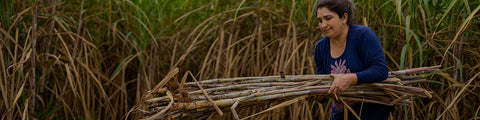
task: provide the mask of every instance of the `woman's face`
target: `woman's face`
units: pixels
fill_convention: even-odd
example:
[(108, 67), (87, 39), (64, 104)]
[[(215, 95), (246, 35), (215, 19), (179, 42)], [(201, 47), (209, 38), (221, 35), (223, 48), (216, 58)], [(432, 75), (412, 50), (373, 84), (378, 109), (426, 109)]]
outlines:
[(346, 16), (347, 18), (348, 16), (349, 15), (344, 15), (344, 17), (340, 18), (337, 13), (334, 12), (325, 7), (324, 7), (317, 9), (317, 19), (319, 23), (319, 26), (324, 35), (331, 38), (335, 38), (344, 33), (345, 27), (347, 26), (348, 28)]

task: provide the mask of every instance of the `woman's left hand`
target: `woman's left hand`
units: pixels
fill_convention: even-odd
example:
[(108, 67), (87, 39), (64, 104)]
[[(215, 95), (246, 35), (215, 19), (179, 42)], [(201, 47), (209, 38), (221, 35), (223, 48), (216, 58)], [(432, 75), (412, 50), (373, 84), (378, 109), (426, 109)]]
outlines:
[(357, 77), (355, 73), (351, 73), (347, 74), (330, 74), (331, 78), (332, 76), (334, 80), (329, 89), (328, 94), (332, 95), (336, 94), (340, 94), (344, 92), (350, 85), (354, 85), (357, 84)]

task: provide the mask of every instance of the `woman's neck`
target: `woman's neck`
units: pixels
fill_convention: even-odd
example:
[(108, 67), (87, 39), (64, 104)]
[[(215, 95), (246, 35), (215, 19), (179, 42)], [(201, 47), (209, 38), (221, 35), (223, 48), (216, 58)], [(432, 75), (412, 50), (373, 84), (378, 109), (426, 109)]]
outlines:
[(344, 52), (346, 47), (346, 40), (349, 28), (348, 25), (347, 26), (342, 32), (340, 35), (334, 38), (330, 38), (330, 53), (332, 58), (337, 58), (341, 56)]
[(329, 39), (331, 39), (330, 41), (333, 46), (339, 46), (337, 45), (344, 46), (346, 44), (347, 34), (348, 36), (349, 27), (347, 24), (341, 34), (335, 37)]

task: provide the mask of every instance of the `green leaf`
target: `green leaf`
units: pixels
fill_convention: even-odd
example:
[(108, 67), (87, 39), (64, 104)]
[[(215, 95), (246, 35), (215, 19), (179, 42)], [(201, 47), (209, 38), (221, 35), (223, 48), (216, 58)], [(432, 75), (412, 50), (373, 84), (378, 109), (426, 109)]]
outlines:
[(407, 44), (404, 45), (401, 52), (400, 61), (400, 70), (403, 70), (404, 68), (405, 56), (406, 58), (405, 54), (406, 56), (406, 51), (409, 46), (408, 42)]
[(110, 80), (114, 79), (113, 78), (119, 71), (125, 63), (125, 62), (131, 58), (133, 56), (131, 55), (128, 56), (121, 61), (121, 62), (117, 67), (110, 77)]
[(449, 13), (450, 12), (454, 5), (456, 5), (456, 4), (458, 0), (452, 0), (449, 4), (448, 8), (447, 9), (443, 14), (443, 15), (439, 21), (438, 19), (438, 22), (436, 26), (434, 31), (436, 31), (436, 30), (439, 26), (440, 24), (447, 15), (451, 15), (447, 13)]

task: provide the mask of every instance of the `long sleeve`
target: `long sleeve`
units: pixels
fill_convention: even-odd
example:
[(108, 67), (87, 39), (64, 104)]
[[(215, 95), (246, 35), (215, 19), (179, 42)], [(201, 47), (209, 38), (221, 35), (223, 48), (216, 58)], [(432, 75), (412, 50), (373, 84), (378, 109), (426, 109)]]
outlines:
[(314, 53), (314, 59), (315, 63), (316, 67), (315, 65), (316, 70), (316, 74), (320, 74), (324, 73), (322, 68), (324, 67), (321, 65), (321, 64), (319, 53), (318, 46), (315, 46)]
[(329, 50), (327, 50), (326, 42), (327, 38), (325, 37), (320, 40), (319, 40), (315, 46), (314, 53), (314, 60), (316, 67), (315, 65), (316, 74), (328, 74), (328, 71), (327, 73), (325, 65), (326, 59), (327, 57), (326, 52), (329, 52)]
[(388, 77), (388, 70), (385, 59), (381, 44), (378, 38), (374, 32), (372, 30), (368, 29), (362, 34), (362, 39), (359, 45), (359, 50), (361, 58), (366, 66), (367, 66), (366, 69), (356, 73), (357, 77), (357, 82), (358, 84), (365, 83), (371, 83), (378, 82), (384, 80)]

